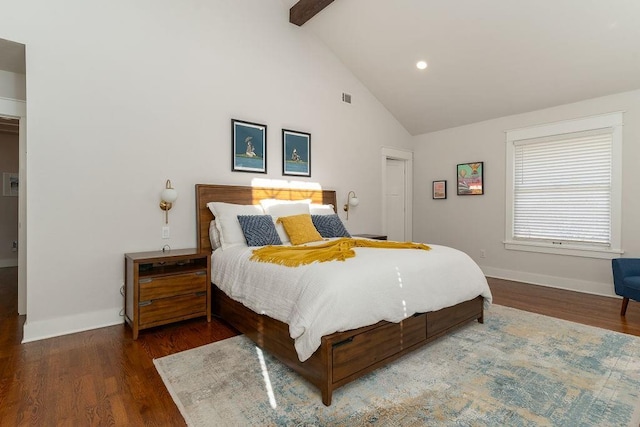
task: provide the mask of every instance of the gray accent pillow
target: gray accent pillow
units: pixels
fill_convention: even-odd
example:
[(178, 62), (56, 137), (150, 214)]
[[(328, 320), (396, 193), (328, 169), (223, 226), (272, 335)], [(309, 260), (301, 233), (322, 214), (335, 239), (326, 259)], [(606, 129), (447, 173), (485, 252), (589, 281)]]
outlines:
[(281, 240), (276, 230), (272, 217), (269, 215), (238, 215), (237, 217), (248, 246), (282, 245)]
[(313, 215), (311, 216), (313, 224), (323, 238), (342, 237), (351, 237), (351, 236), (340, 219), (337, 214), (333, 214), (329, 215)]

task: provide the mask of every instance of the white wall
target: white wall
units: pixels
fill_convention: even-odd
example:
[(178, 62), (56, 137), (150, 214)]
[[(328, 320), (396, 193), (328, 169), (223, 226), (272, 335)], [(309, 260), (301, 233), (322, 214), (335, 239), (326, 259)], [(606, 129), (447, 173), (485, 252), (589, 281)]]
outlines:
[[(623, 149), (623, 195), (622, 242), (626, 257), (640, 257), (640, 197), (637, 189), (640, 182), (637, 165), (640, 153), (640, 91), (634, 91), (483, 122), (422, 135), (415, 137), (415, 162), (421, 165), (414, 174), (414, 236), (416, 240), (453, 246), (466, 252), (475, 259), (487, 275), (521, 281), (614, 296), (611, 272), (611, 262), (606, 260), (504, 250), (503, 243), (505, 236), (505, 130), (624, 110)], [(485, 161), (485, 196), (456, 196), (456, 163)], [(431, 182), (440, 179), (448, 180), (448, 198), (444, 200), (431, 200)], [(480, 258), (480, 249), (486, 249), (486, 258)]]
[[(27, 225), (27, 320), (24, 331), (25, 341), (120, 322), (119, 312), (124, 303), (119, 291), (123, 278), (123, 253), (159, 249), (167, 242), (174, 248), (196, 246), (194, 184), (199, 183), (248, 184), (255, 178), (281, 179), (281, 127), (312, 133), (312, 177), (301, 181), (317, 182), (337, 192), (340, 201), (349, 189), (357, 191), (362, 203), (350, 216), (349, 227), (352, 232), (380, 232), (380, 146), (411, 147), (411, 137), (346, 68), (318, 41), (301, 28), (288, 24), (288, 11), (280, 0), (185, 0), (178, 2), (163, 0), (92, 2), (68, 0), (54, 2), (42, 1), (6, 3), (0, 18), (0, 37), (27, 45)], [(230, 118), (268, 124), (268, 175), (231, 172)], [(171, 240), (160, 239), (164, 216), (158, 205), (160, 192), (169, 177), (180, 196), (170, 212)], [(340, 102), (343, 90), (353, 95), (353, 105)]]

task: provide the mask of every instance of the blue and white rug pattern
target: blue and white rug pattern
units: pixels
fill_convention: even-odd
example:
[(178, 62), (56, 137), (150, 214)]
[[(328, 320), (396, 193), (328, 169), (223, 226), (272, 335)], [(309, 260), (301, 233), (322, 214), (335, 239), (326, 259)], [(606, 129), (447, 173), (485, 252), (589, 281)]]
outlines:
[(495, 305), (485, 313), (485, 324), (471, 323), (451, 335), (432, 342), (416, 352), (335, 391), (332, 406), (326, 407), (322, 404), (319, 391), (269, 355), (261, 352), (243, 335), (155, 360), (156, 367), (189, 426), (426, 426), (638, 426), (640, 402), (640, 338)]

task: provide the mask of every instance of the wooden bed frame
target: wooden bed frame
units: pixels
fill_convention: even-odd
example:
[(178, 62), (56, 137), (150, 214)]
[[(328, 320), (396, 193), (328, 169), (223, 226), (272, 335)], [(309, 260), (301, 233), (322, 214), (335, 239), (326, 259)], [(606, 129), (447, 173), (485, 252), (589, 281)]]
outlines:
[[(435, 312), (419, 313), (399, 323), (382, 321), (370, 326), (324, 336), (320, 346), (312, 356), (304, 362), (300, 362), (294, 347), (294, 340), (290, 338), (288, 325), (265, 315), (257, 314), (240, 303), (233, 300), (213, 285), (212, 294), (212, 311), (261, 347), (320, 389), (323, 403), (327, 406), (331, 405), (332, 394), (335, 389), (356, 379), (400, 357), (462, 325), (474, 320), (483, 323), (483, 298), (479, 296), (471, 300)], [(323, 190), (260, 188), (236, 186), (197, 184), (196, 191), (198, 248), (202, 251), (211, 252), (209, 233), (210, 222), (214, 217), (205, 204), (212, 201), (242, 204), (258, 204), (260, 199), (271, 198), (291, 200), (311, 199), (314, 203), (331, 204), (337, 206), (335, 191)]]

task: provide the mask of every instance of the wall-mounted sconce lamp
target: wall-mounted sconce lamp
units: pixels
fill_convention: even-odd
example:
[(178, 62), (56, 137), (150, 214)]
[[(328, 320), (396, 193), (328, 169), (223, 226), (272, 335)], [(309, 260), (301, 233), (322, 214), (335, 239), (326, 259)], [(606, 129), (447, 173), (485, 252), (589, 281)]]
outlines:
[(165, 189), (162, 190), (161, 197), (160, 208), (165, 211), (165, 223), (168, 224), (168, 212), (172, 207), (172, 203), (177, 199), (178, 195), (177, 191), (171, 186), (171, 181), (167, 179)]
[(359, 200), (356, 195), (354, 191), (349, 191), (347, 198), (347, 202), (343, 207), (344, 211), (348, 212), (347, 213), (346, 219), (348, 220), (349, 216), (349, 211), (351, 207), (355, 207), (359, 204)]

